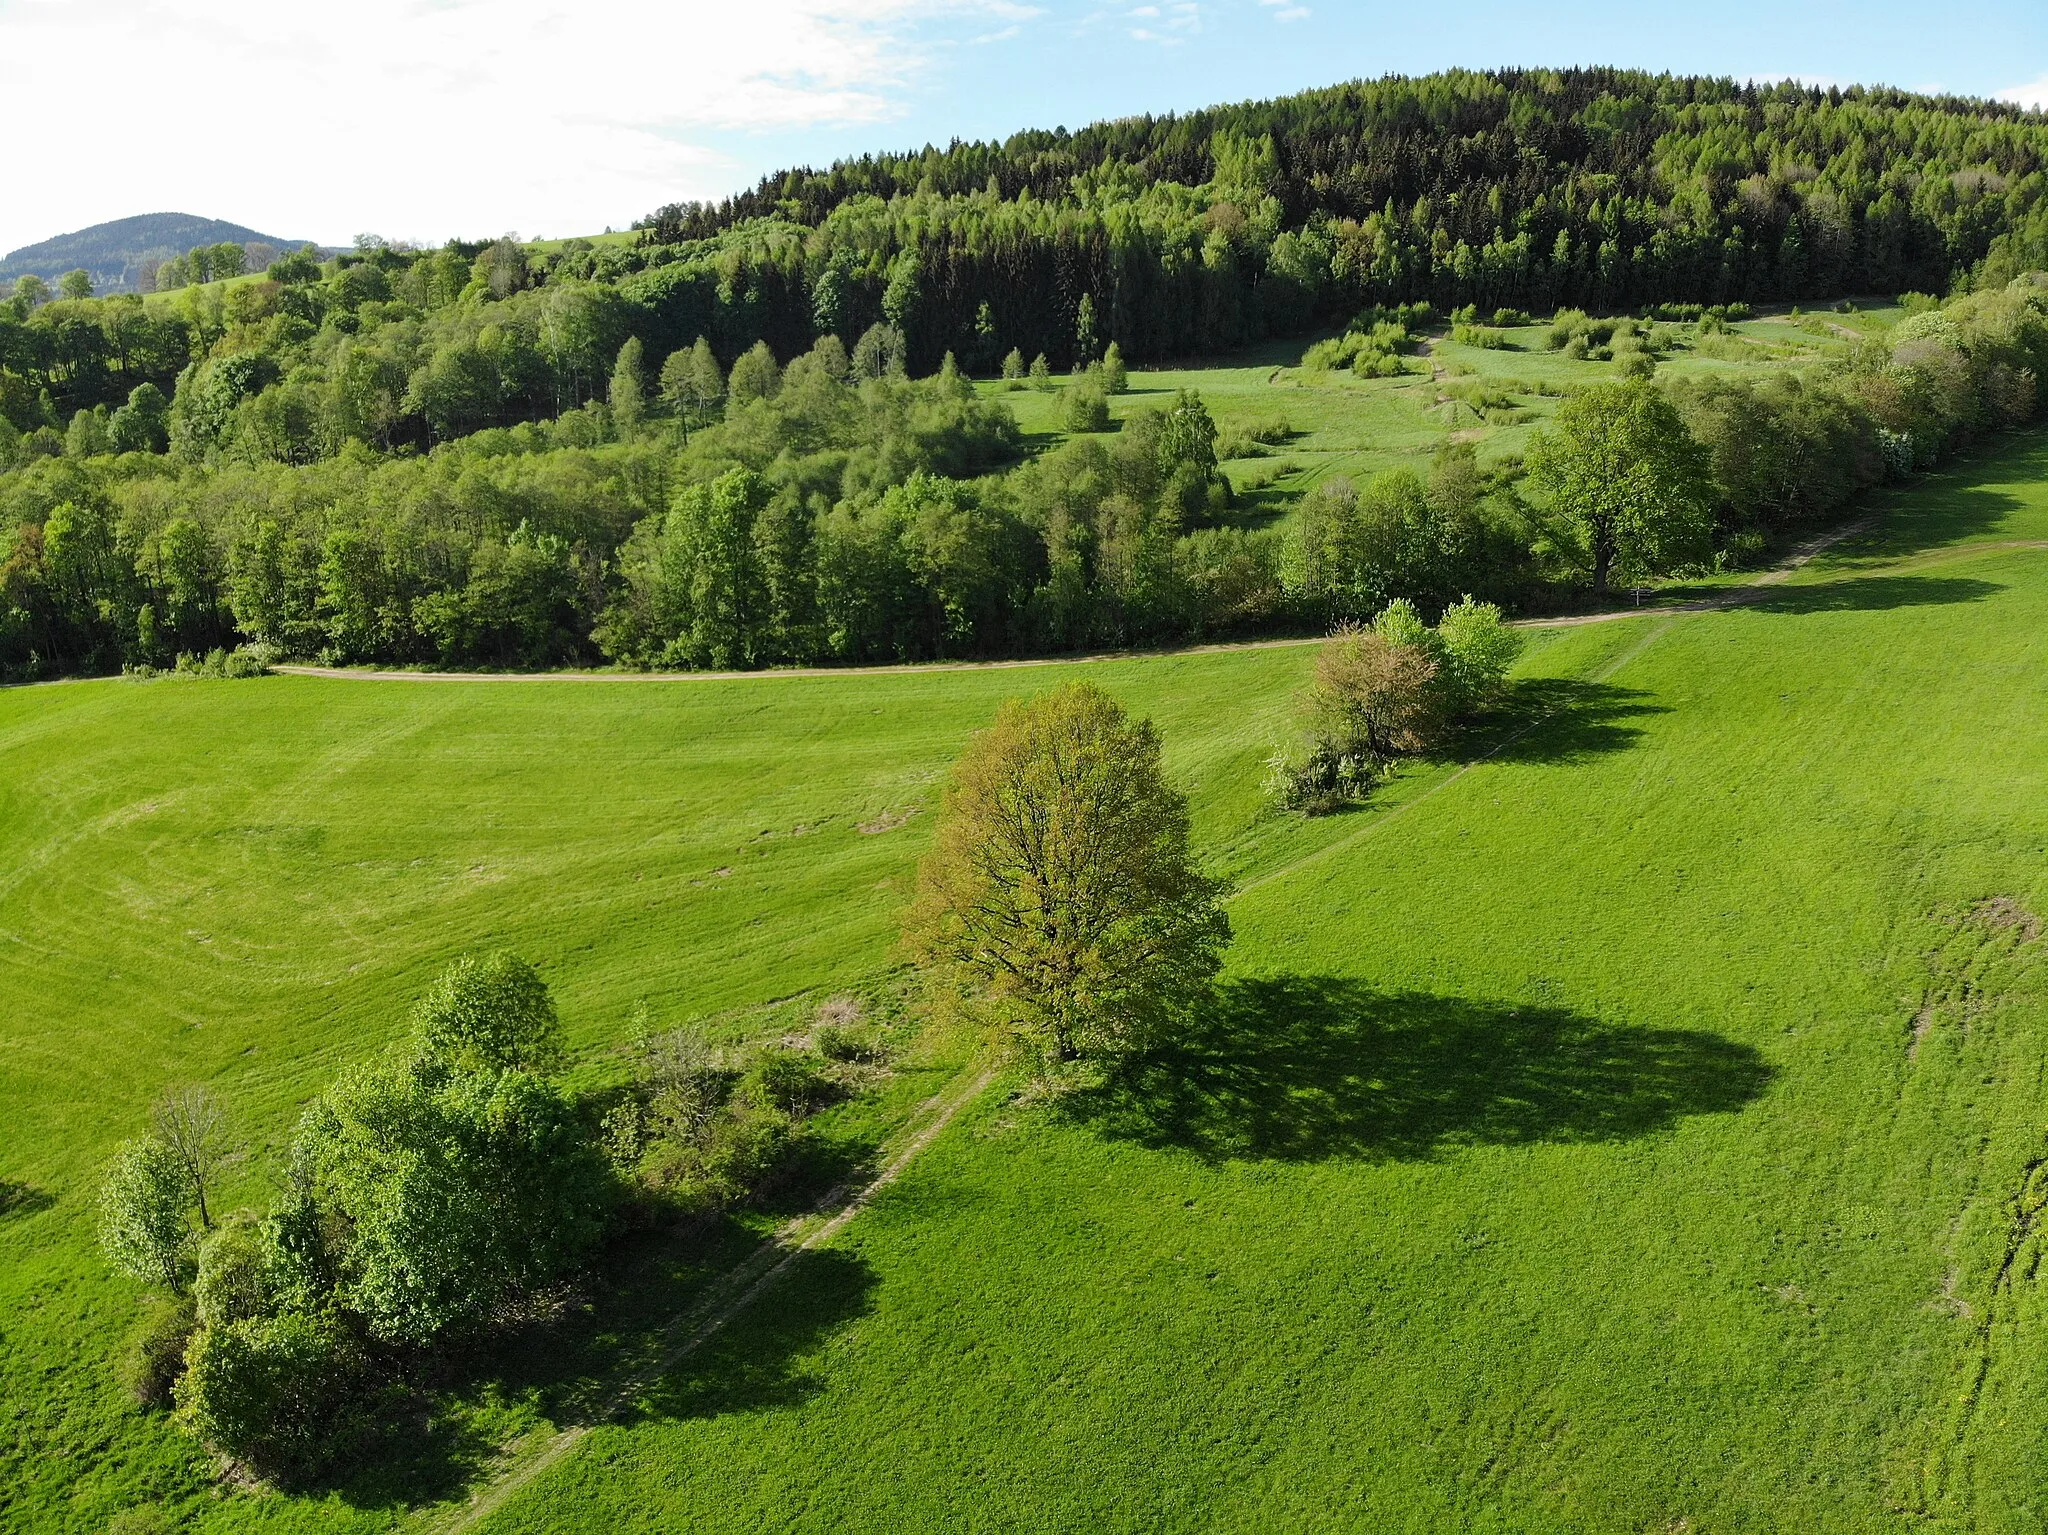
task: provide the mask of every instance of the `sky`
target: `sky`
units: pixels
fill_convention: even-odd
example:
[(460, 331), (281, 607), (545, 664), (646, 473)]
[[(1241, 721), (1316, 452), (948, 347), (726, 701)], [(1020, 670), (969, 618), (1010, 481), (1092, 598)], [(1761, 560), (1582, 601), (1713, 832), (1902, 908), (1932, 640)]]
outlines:
[(1937, 8), (1891, 0), (1720, 0), (1710, 7), (1629, 0), (1466, 0), (1455, 6), (1372, 0), (395, 0), (317, 6), (252, 0), (0, 0), (0, 124), (15, 147), (0, 204), (0, 252), (104, 220), (166, 210), (227, 219), (288, 239), (343, 245), (364, 231), (424, 243), (511, 233), (550, 238), (624, 227), (667, 201), (725, 196), (788, 164), (824, 164), (841, 155), (1270, 96), (1356, 77), (1443, 69), (1597, 63), (1749, 78), (1875, 83), (2014, 99), (2048, 111), (2048, 0), (1956, 0)]

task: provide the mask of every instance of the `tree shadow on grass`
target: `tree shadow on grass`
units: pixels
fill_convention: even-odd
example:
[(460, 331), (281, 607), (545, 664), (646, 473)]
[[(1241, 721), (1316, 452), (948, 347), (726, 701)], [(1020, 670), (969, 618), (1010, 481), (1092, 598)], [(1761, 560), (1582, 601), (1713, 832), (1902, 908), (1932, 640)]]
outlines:
[[(598, 1256), (580, 1291), (551, 1312), (414, 1363), (406, 1381), (387, 1392), (334, 1470), (300, 1490), (330, 1493), (353, 1507), (384, 1510), (415, 1507), (459, 1496), (485, 1473), (503, 1442), (504, 1428), (492, 1422), (493, 1404), (524, 1403), (556, 1428), (719, 1414), (803, 1402), (819, 1385), (803, 1362), (833, 1331), (867, 1310), (875, 1281), (870, 1267), (858, 1256), (830, 1249), (802, 1251), (729, 1324), (684, 1353), (708, 1297), (732, 1298), (718, 1283), (760, 1250), (761, 1232), (728, 1215), (691, 1223), (649, 1226), (620, 1236)], [(857, 1156), (828, 1155), (808, 1173), (859, 1172)], [(821, 1190), (806, 1177), (806, 1190), (787, 1189), (786, 1200), (809, 1205)]]
[(0, 1178), (0, 1218), (37, 1213), (51, 1208), (56, 1203), (53, 1195), (28, 1183)]
[(1352, 980), (1314, 975), (1232, 981), (1176, 1046), (1132, 1063), (1114, 1079), (1065, 1099), (1064, 1112), (1110, 1137), (1150, 1147), (1183, 1149), (1209, 1161), (1414, 1160), (1460, 1146), (1621, 1141), (1653, 1134), (1688, 1116), (1734, 1112), (1758, 1097), (1773, 1071), (1754, 1049), (1709, 1032), (1612, 1026), (1552, 1007), (1489, 1003), (1417, 993), (1383, 993)]
[(1907, 575), (1870, 575), (1809, 583), (1752, 588), (1742, 593), (1736, 607), (1778, 614), (1888, 610), (1981, 601), (2005, 589), (2002, 584), (1974, 578)]
[(1565, 678), (1531, 678), (1516, 683), (1501, 703), (1459, 740), (1460, 754), (1470, 760), (1484, 758), (1507, 761), (1569, 763), (1632, 747), (1643, 733), (1635, 721), (1669, 711), (1645, 691), (1607, 683)]

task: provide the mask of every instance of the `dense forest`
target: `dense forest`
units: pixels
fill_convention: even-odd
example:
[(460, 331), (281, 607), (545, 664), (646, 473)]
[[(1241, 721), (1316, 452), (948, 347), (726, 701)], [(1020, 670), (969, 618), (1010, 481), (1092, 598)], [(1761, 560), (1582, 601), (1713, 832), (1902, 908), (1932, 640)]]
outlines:
[[(2048, 120), (2002, 104), (1581, 70), (1363, 82), (1269, 102), (790, 172), (722, 205), (664, 208), (628, 244), (475, 242), (422, 251), (369, 240), (330, 260), (304, 250), (230, 282), (189, 260), (177, 292), (93, 298), (86, 275), (24, 281), (0, 311), (0, 670), (10, 677), (153, 664), (254, 640), (285, 654), (368, 661), (716, 665), (994, 653), (1308, 625), (1400, 595), (1438, 606), (1466, 592), (1519, 603), (1593, 568), (1514, 476), (1450, 449), (1425, 473), (1325, 499), (1287, 535), (1233, 516), (1208, 411), (1191, 396), (1026, 462), (1012, 413), (962, 376), (1189, 355), (1354, 320), (1378, 336), (1393, 312), (1626, 310), (1924, 288), (1956, 301), (1811, 381), (1681, 397), (1685, 422), (1715, 458), (1721, 552), (1992, 427), (2034, 416), (2033, 380), (2048, 361), (2040, 290), (2017, 278), (2048, 263)], [(1346, 574), (1302, 540), (1341, 524)], [(1073, 394), (1113, 388), (1100, 367)]]

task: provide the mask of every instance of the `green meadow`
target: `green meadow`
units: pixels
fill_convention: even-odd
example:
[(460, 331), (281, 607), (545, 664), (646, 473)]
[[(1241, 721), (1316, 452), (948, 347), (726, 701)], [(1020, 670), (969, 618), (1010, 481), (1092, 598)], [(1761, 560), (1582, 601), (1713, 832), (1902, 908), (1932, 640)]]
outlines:
[[(1111, 399), (1113, 420), (1168, 403), (1179, 389), (1197, 390), (1223, 433), (1284, 421), (1290, 435), (1257, 457), (1225, 460), (1223, 467), (1255, 521), (1276, 512), (1297, 493), (1332, 474), (1361, 478), (1400, 465), (1420, 468), (1446, 439), (1472, 443), (1483, 465), (1521, 452), (1564, 393), (1619, 376), (1615, 362), (1571, 358), (1547, 348), (1547, 323), (1507, 328), (1500, 349), (1460, 344), (1443, 325), (1397, 379), (1360, 379), (1343, 369), (1316, 374), (1298, 366), (1306, 344), (1298, 339), (1267, 342), (1210, 365), (1129, 371), (1129, 392)], [(1665, 348), (1658, 376), (1758, 376), (1822, 362), (1865, 336), (1881, 334), (1903, 316), (1897, 308), (1880, 304), (1846, 313), (1774, 311), (1728, 327), (1725, 337), (1705, 338), (1694, 324), (1656, 323), (1652, 328)], [(1041, 391), (984, 380), (980, 389), (1009, 403), (1031, 444), (1042, 447), (1064, 439), (1063, 400), (1057, 388)]]
[[(1349, 814), (1301, 823), (1264, 810), (1258, 784), (1313, 652), (1295, 645), (1057, 665), (748, 680), (87, 682), (0, 691), (0, 1520), (9, 1531), (194, 1530), (1372, 1532), (2020, 1532), (2048, 1528), (2048, 1373), (2037, 1217), (2048, 1196), (2048, 973), (2048, 448), (2032, 438), (1887, 495), (1869, 529), (1733, 608), (1535, 631), (1507, 709)], [(583, 1078), (602, 1080), (639, 1028), (700, 1020), (734, 1039), (784, 1031), (830, 996), (882, 996), (898, 973), (892, 938), (947, 764), (1001, 699), (1084, 674), (1160, 725), (1209, 864), (1238, 881), (1227, 983), (1192, 1035), (1125, 1082), (1046, 1104), (1001, 1077), (869, 1206), (702, 1347), (608, 1413), (606, 1381), (784, 1212), (626, 1244), (559, 1323), (449, 1367), (380, 1469), (296, 1495), (228, 1485), (167, 1420), (132, 1407), (115, 1377), (139, 1298), (94, 1249), (96, 1170), (166, 1084), (204, 1080), (233, 1108), (244, 1147), (233, 1196), (263, 1200), (297, 1111), (341, 1067), (400, 1035), (410, 1001), (450, 956), (482, 943), (518, 948), (555, 987)], [(831, 1153), (857, 1169), (976, 1060), (971, 1040), (929, 1036), (874, 1099), (827, 1116)], [(565, 1425), (582, 1439), (472, 1520), (464, 1502)], [(1226, 427), (1234, 394), (1207, 371), (1200, 386)], [(1311, 445), (1323, 423), (1281, 406)]]

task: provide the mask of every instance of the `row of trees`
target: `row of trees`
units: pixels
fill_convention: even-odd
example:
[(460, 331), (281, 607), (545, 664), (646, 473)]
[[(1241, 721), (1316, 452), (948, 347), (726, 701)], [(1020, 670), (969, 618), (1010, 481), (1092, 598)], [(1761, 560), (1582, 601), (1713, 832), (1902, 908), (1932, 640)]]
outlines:
[[(1216, 463), (1217, 426), (1191, 393), (1019, 464), (1022, 438), (1002, 397), (981, 398), (951, 365), (923, 381), (904, 376), (901, 332), (872, 326), (850, 350), (830, 335), (785, 363), (760, 343), (723, 368), (707, 338), (655, 359), (630, 337), (603, 369), (605, 401), (540, 422), (474, 431), (426, 456), (380, 455), (362, 443), (307, 463), (194, 461), (178, 445), (290, 429), (289, 384), (235, 397), (236, 370), (212, 360), (173, 399), (142, 383), (117, 410), (82, 414), (52, 454), (0, 433), (18, 466), (0, 478), (0, 669), (14, 675), (152, 665), (248, 640), (327, 660), (538, 666), (574, 661), (700, 667), (993, 655), (1361, 622), (1401, 598), (1433, 616), (1463, 595), (1523, 608), (1576, 589), (1756, 555), (1780, 526), (1830, 515), (1871, 485), (1933, 465), (1976, 437), (2034, 420), (2048, 351), (2048, 287), (2028, 277), (1924, 310), (1837, 362), (1796, 373), (1672, 382), (1639, 376), (1567, 397), (1526, 458), (1481, 469), (1469, 448), (1448, 444), (1427, 468), (1318, 483), (1283, 530), (1245, 526)], [(1106, 400), (1111, 371), (1101, 367), (1066, 387), (1090, 409)]]

